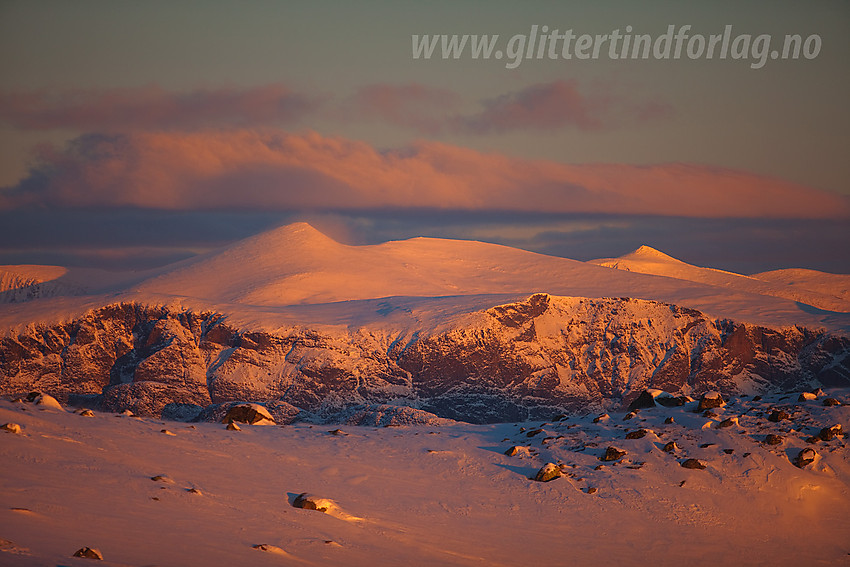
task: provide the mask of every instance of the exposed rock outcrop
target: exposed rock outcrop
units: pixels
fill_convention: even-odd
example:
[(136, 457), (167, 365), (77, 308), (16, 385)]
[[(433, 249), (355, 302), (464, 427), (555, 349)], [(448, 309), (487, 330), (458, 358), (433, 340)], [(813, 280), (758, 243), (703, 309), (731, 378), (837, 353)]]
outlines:
[(216, 313), (194, 313), (133, 304), (107, 305), (71, 322), (33, 328), (0, 338), (0, 394), (20, 395), (34, 389), (50, 394), (63, 403), (75, 400), (88, 406), (113, 411), (132, 410), (135, 415), (193, 419), (207, 406), (237, 401), (263, 402), (279, 424), (288, 422), (275, 415), (272, 404), (284, 404), (287, 416), (304, 410), (325, 418), (352, 407), (407, 403), (441, 417), (474, 422), (545, 420), (565, 410), (626, 407), (650, 388), (672, 393), (655, 399), (655, 403), (685, 403), (683, 392), (698, 395), (712, 390), (727, 395), (745, 389), (808, 390), (816, 386), (850, 386), (850, 338), (799, 328), (774, 329), (711, 319), (695, 310), (644, 300), (563, 298), (537, 294), (524, 301), (494, 307), (461, 324), (430, 332), (373, 333), (363, 329), (328, 332), (295, 325), (273, 333), (235, 328)]

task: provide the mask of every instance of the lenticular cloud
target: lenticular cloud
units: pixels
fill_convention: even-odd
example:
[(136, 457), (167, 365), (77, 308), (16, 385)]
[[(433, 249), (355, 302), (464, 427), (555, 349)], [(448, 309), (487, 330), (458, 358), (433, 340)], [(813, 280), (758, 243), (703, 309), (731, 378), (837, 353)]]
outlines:
[(329, 209), (420, 208), (471, 211), (495, 210), (528, 212), (642, 214), (711, 217), (830, 218), (850, 216), (847, 198), (778, 180), (732, 170), (688, 164), (640, 166), (621, 164), (570, 165), (551, 161), (522, 159), (432, 142), (420, 142), (405, 148), (379, 152), (367, 143), (310, 132), (295, 134), (274, 130), (217, 130), (191, 133), (157, 132), (106, 135), (86, 134), (71, 141), (64, 149), (41, 148), (38, 166), (16, 186), (0, 190), (0, 207), (7, 209), (29, 206), (85, 207), (138, 207), (171, 210), (205, 209), (320, 210)]

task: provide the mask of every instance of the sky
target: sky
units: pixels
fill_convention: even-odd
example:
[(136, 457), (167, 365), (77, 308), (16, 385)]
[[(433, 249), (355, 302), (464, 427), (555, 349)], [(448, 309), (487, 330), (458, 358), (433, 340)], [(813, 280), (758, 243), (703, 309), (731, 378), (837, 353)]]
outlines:
[[(850, 107), (850, 33), (850, 4), (843, 0), (682, 3), (670, 1), (527, 2), (196, 2), (46, 1), (0, 1), (0, 264), (28, 263), (142, 269), (175, 261), (289, 222), (304, 219), (344, 242), (361, 245), (418, 235), (483, 240), (581, 260), (622, 255), (645, 243), (691, 263), (748, 273), (791, 266), (850, 273)], [(414, 45), (441, 35), (499, 36), (489, 57), (471, 57), (471, 38), (459, 57), (442, 58), (439, 43), (430, 58), (415, 56)], [(800, 35), (798, 56), (783, 56), (785, 35)], [(648, 35), (647, 59), (624, 43)], [(597, 55), (578, 46), (583, 35), (597, 44)], [(712, 53), (708, 58), (709, 39), (722, 35)]]

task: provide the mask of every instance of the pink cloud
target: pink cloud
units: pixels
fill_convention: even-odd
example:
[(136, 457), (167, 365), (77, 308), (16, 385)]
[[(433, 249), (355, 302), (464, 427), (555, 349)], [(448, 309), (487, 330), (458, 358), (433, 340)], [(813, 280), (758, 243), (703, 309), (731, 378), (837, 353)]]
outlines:
[(457, 108), (461, 101), (461, 96), (449, 90), (429, 87), (415, 83), (402, 85), (376, 84), (361, 87), (344, 105), (345, 112), (360, 119), (378, 119), (392, 124), (410, 128), (422, 133), (433, 134), (443, 130), (447, 117)]
[(292, 124), (304, 113), (313, 110), (318, 104), (316, 99), (295, 93), (283, 85), (270, 84), (246, 89), (225, 88), (197, 90), (183, 93), (166, 91), (156, 86), (136, 88), (97, 89), (54, 92), (45, 90), (26, 92), (0, 92), (0, 121), (17, 128), (31, 130), (63, 129), (89, 131), (150, 130), (170, 130), (221, 127), (240, 127), (271, 124)]
[(429, 135), (450, 131), (468, 134), (496, 134), (520, 130), (555, 130), (566, 128), (589, 130), (614, 127), (622, 122), (656, 120), (669, 114), (669, 105), (661, 101), (629, 100), (614, 94), (612, 85), (596, 86), (592, 95), (582, 93), (576, 80), (531, 85), (519, 91), (480, 101), (480, 111), (469, 111), (475, 105), (451, 90), (416, 84), (373, 84), (362, 87), (351, 96), (329, 105), (330, 97), (297, 93), (278, 83), (239, 89), (235, 88), (200, 89), (186, 92), (170, 92), (156, 86), (106, 89), (0, 92), (0, 123), (23, 130), (76, 130), (82, 132), (167, 131), (189, 131), (212, 128), (242, 128), (293, 125), (305, 116), (323, 114), (337, 120), (378, 121)]
[(847, 198), (778, 180), (738, 171), (688, 164), (665, 164), (646, 166), (619, 164), (569, 165), (550, 161), (522, 159), (431, 142), (421, 142), (398, 150), (378, 151), (366, 143), (312, 133), (292, 134), (279, 131), (238, 130), (185, 133), (147, 132), (124, 135), (87, 135), (76, 139), (62, 151), (46, 147), (41, 153), (42, 165), (16, 187), (0, 190), (0, 207), (7, 209), (24, 206), (79, 207), (139, 207), (175, 210), (257, 209), (262, 210), (349, 210), (379, 208), (421, 208), (470, 211), (485, 210), (560, 213), (580, 212), (708, 217), (843, 218), (850, 216)]
[(600, 116), (608, 107), (607, 101), (590, 99), (579, 92), (577, 81), (569, 80), (542, 84), (536, 84), (514, 93), (500, 96), (483, 102), (484, 108), (479, 114), (467, 117), (464, 121), (466, 128), (477, 133), (501, 132), (520, 129), (535, 129), (550, 130), (559, 129), (565, 126), (571, 126), (584, 130), (598, 129), (602, 125)]

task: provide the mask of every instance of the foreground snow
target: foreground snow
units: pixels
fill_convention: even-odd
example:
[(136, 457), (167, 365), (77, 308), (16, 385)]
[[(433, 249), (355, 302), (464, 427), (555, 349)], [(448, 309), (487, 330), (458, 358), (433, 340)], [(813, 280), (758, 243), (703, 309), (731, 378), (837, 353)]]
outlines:
[[(845, 436), (809, 444), (806, 439), (833, 425), (850, 423), (850, 406), (824, 406), (824, 395), (800, 402), (796, 393), (755, 401), (747, 397), (731, 400), (706, 418), (694, 406), (645, 408), (628, 420), (623, 413), (562, 418), (559, 422), (476, 426), (465, 424), (387, 428), (299, 424), (282, 427), (241, 425), (241, 431), (228, 431), (222, 423), (187, 424), (96, 413), (92, 417), (32, 404), (0, 402), (0, 423), (20, 423), (21, 433), (0, 430), (0, 565), (88, 565), (91, 560), (70, 557), (84, 546), (99, 549), (108, 565), (528, 565), (554, 562), (578, 565), (743, 565), (835, 565), (850, 560), (850, 463)], [(304, 492), (331, 502), (330, 513), (294, 508), (291, 503)], [(547, 462), (559, 465), (564, 475), (549, 482), (530, 481)], [(806, 446), (819, 452), (815, 462), (801, 470), (790, 462)], [(627, 452), (619, 461), (599, 461), (610, 445)], [(767, 419), (772, 409), (786, 410), (791, 419), (774, 422)], [(697, 459), (706, 469), (683, 469), (686, 459)], [(784, 437), (778, 446), (763, 443), (769, 433)], [(847, 405), (850, 391), (827, 392)], [(627, 439), (625, 434), (644, 429), (644, 437)], [(521, 447), (512, 458), (503, 453), (514, 445)], [(667, 453), (662, 448), (672, 440), (679, 447)]]

